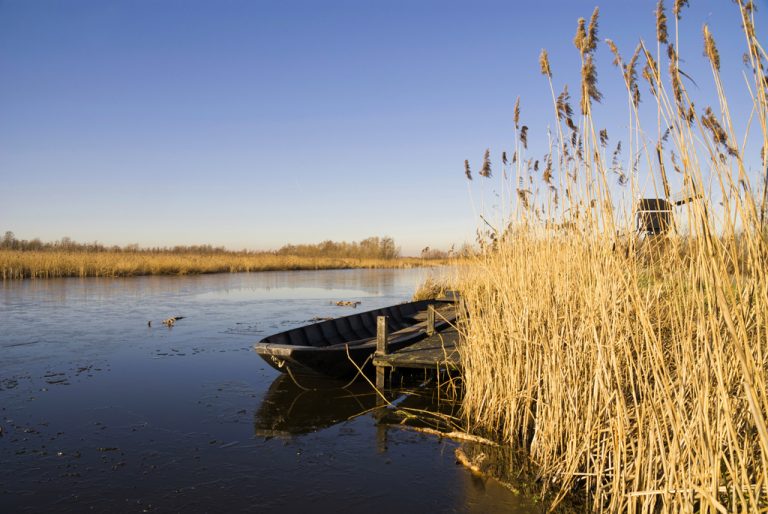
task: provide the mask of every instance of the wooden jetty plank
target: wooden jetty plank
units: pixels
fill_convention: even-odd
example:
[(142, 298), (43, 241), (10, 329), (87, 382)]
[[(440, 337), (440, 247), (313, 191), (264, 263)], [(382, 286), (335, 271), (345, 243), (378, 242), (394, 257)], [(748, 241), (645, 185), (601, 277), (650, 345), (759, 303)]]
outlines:
[(459, 336), (455, 328), (450, 327), (398, 351), (384, 355), (378, 353), (374, 356), (373, 363), (378, 369), (383, 367), (398, 368), (439, 369), (458, 369), (460, 365), (460, 356), (456, 348)]

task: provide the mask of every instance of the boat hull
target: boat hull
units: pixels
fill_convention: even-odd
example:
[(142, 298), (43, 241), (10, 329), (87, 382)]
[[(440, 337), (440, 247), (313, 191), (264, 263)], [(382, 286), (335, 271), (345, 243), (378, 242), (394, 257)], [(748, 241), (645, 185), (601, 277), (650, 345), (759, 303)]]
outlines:
[(449, 302), (429, 300), (402, 304), (356, 314), (301, 327), (267, 337), (254, 345), (254, 349), (266, 362), (279, 371), (303, 374), (316, 374), (341, 378), (353, 375), (360, 369), (368, 371), (371, 367), (371, 358), (376, 349), (376, 321), (378, 316), (387, 316), (390, 335), (388, 347), (389, 351), (396, 351), (426, 337), (426, 311), (431, 304), (437, 311), (435, 326), (437, 330), (454, 319), (453, 307)]

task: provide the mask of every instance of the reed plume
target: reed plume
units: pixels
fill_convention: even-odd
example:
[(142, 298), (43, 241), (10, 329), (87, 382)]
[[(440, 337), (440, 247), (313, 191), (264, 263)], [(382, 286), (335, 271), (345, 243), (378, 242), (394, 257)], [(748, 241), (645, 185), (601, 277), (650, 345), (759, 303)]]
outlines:
[(720, 70), (720, 56), (708, 26), (704, 25), (703, 29), (703, 33), (705, 45), (705, 54), (709, 60), (714, 69), (718, 71)]
[(638, 44), (629, 62), (624, 69), (624, 76), (625, 82), (630, 93), (630, 97), (636, 109), (640, 102), (640, 93), (637, 81), (637, 64), (642, 45)]
[(546, 166), (544, 171), (542, 175), (542, 180), (548, 184), (552, 185), (552, 175), (553, 177), (552, 160), (550, 156), (546, 162)]
[(642, 76), (646, 81), (648, 83), (650, 92), (653, 96), (658, 98), (658, 89), (657, 87), (660, 81), (659, 73), (659, 69), (653, 57), (649, 52), (645, 51), (644, 55), (646, 59), (646, 63), (643, 68)]
[(517, 190), (517, 194), (520, 201), (524, 209), (526, 209), (526, 210), (530, 208), (529, 198), (530, 191), (526, 189), (518, 188)]
[(518, 95), (515, 102), (513, 111), (514, 115), (514, 124), (516, 129), (519, 129), (520, 109), (520, 99)]
[(565, 85), (563, 91), (558, 96), (556, 102), (556, 110), (558, 117), (558, 119), (565, 120), (567, 125), (575, 131), (575, 126), (572, 121), (573, 111), (570, 102), (570, 97), (567, 85)]
[(695, 119), (695, 107), (693, 102), (690, 102), (688, 108), (685, 113), (684, 120), (688, 125), (691, 125)]
[(607, 129), (604, 128), (599, 131), (599, 136), (600, 144), (603, 148), (607, 145), (608, 141), (609, 138)]
[(619, 51), (614, 41), (610, 39), (606, 39), (605, 41), (614, 57), (612, 64), (615, 66), (621, 66), (622, 60)]
[(681, 12), (684, 7), (688, 5), (689, 1), (690, 0), (674, 0), (673, 12), (677, 19), (680, 20), (681, 18)]
[(579, 51), (583, 55), (587, 50), (587, 43), (586, 20), (583, 18), (579, 18), (577, 22), (577, 30), (573, 40), (574, 45)]
[(656, 13), (656, 27), (657, 41), (662, 44), (668, 43), (667, 20), (664, 8), (663, 0), (659, 0), (657, 4)]
[(582, 114), (589, 114), (591, 107), (591, 101), (600, 102), (602, 95), (597, 88), (597, 70), (593, 60), (592, 55), (587, 55), (582, 66), (581, 76), (582, 82), (582, 87), (581, 110)]
[(673, 165), (673, 169), (678, 173), (681, 175), (682, 171), (677, 161), (676, 155), (674, 151), (671, 151), (670, 154), (671, 161)]
[(472, 180), (472, 176), (469, 161), (465, 159), (464, 164), (465, 175), (468, 180)]
[(486, 149), (484, 155), (481, 170), (477, 173), (481, 176), (487, 178), (491, 177), (490, 149)]
[(542, 49), (540, 53), (539, 60), (540, 69), (542, 74), (550, 78), (552, 77), (551, 69), (547, 52), (545, 49)]
[(622, 149), (622, 145), (621, 141), (618, 141), (617, 145), (612, 154), (611, 166), (611, 170), (615, 173), (617, 173), (621, 170), (619, 161)]
[(668, 51), (669, 65), (668, 69), (670, 80), (672, 86), (673, 94), (678, 111), (682, 115), (683, 111), (683, 101), (684, 100), (682, 83), (680, 79), (680, 71), (678, 65), (678, 58), (673, 44), (668, 45)]
[(755, 9), (754, 4), (751, 0), (740, 4), (743, 10), (742, 17), (743, 18), (742, 27), (747, 37), (750, 49), (754, 55), (761, 55), (757, 53), (757, 44), (755, 40), (755, 30), (754, 23), (752, 19), (753, 13)]
[(706, 107), (704, 113), (701, 118), (702, 125), (708, 129), (716, 145), (722, 146), (729, 154), (734, 156), (737, 155), (736, 149), (729, 144), (727, 133), (725, 131), (710, 107)]
[(598, 39), (598, 24), (599, 8), (595, 7), (590, 19), (586, 34), (585, 51), (588, 53), (594, 52), (596, 48)]

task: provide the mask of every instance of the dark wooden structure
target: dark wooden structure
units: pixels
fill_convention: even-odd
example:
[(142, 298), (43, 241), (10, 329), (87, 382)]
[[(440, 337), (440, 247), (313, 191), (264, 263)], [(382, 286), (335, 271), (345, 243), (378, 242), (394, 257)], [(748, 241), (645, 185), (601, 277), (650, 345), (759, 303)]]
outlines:
[(652, 236), (666, 233), (674, 227), (673, 214), (673, 206), (681, 206), (702, 196), (689, 187), (684, 187), (681, 191), (671, 196), (669, 200), (660, 198), (643, 198), (639, 200), (636, 212), (637, 231), (641, 234)]
[(358, 368), (369, 367), (373, 352), (385, 341), (389, 351), (395, 351), (421, 340), (452, 321), (455, 311), (451, 299), (410, 302), (316, 323), (272, 335), (255, 344), (254, 349), (266, 362), (281, 372), (311, 373), (334, 377), (348, 377), (354, 375)]
[(639, 233), (649, 235), (657, 235), (665, 233), (672, 227), (672, 204), (664, 199), (658, 198), (644, 198), (639, 201), (636, 213), (637, 217), (637, 229)]
[[(398, 369), (419, 369), (436, 372), (457, 370), (460, 366), (460, 355), (457, 348), (460, 335), (453, 324), (443, 324), (442, 331), (437, 324), (441, 314), (430, 307), (428, 311), (426, 332), (428, 336), (412, 344), (394, 351), (388, 344), (388, 336), (386, 330), (386, 321), (384, 317), (379, 317), (379, 336), (377, 340), (377, 350), (373, 358), (373, 364), (376, 368), (376, 386), (380, 389), (385, 387), (390, 371)], [(456, 315), (451, 315), (452, 320)]]

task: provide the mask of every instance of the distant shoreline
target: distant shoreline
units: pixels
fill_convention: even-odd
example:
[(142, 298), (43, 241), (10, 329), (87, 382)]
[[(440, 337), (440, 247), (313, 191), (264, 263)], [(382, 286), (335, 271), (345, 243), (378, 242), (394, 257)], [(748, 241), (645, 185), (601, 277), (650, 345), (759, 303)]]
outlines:
[(266, 254), (206, 253), (175, 253), (171, 252), (153, 253), (142, 251), (97, 252), (35, 251), (0, 250), (0, 276), (4, 280), (39, 279), (73, 277), (128, 277), (154, 275), (195, 275), (200, 274), (295, 270), (411, 268), (440, 266), (450, 263), (450, 259), (426, 259), (410, 257), (400, 257), (388, 259), (340, 257), (312, 257)]

